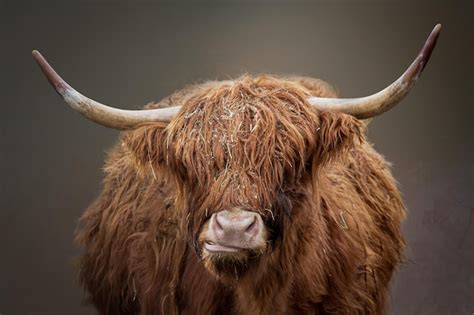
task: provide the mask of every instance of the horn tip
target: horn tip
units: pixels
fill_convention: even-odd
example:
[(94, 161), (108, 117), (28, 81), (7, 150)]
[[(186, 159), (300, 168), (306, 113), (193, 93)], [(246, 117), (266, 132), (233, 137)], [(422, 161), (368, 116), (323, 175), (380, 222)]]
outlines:
[(420, 59), (420, 65), (419, 72), (423, 71), (428, 62), (436, 44), (441, 31), (442, 25), (439, 23), (437, 23), (428, 37), (424, 45), (421, 50), (419, 55)]
[(32, 56), (35, 60), (36, 61), (38, 62), (42, 57), (41, 53), (37, 50), (32, 50)]
[(39, 51), (33, 49), (32, 54), (34, 59), (37, 63), (44, 74), (57, 93), (64, 97), (63, 92), (65, 90), (71, 89), (69, 85), (61, 78), (49, 64)]
[(436, 38), (438, 37), (440, 33), (442, 28), (442, 24), (441, 23), (437, 23), (434, 27), (432, 31), (432, 36)]
[(32, 55), (34, 59), (42, 58), (42, 55), (38, 50), (34, 49), (33, 51), (32, 49)]

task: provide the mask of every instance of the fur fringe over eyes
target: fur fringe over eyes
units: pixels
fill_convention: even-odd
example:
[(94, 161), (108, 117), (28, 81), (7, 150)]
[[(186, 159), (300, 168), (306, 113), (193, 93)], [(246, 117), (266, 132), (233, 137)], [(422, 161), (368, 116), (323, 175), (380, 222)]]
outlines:
[[(326, 163), (348, 149), (363, 137), (362, 124), (353, 117), (338, 113), (326, 112), (317, 113), (305, 100), (310, 93), (298, 84), (266, 76), (256, 78), (244, 77), (234, 83), (224, 83), (204, 89), (192, 96), (186, 101), (180, 114), (169, 124), (148, 124), (128, 133), (124, 141), (136, 158), (138, 168), (147, 170), (150, 165), (159, 170), (167, 169), (172, 170), (177, 177), (179, 184), (200, 188), (193, 192), (197, 195), (216, 198), (205, 205), (213, 208), (240, 205), (262, 210), (270, 207), (277, 191), (294, 188), (305, 174), (309, 160), (314, 158), (321, 164)], [(210, 192), (216, 196), (208, 196)]]

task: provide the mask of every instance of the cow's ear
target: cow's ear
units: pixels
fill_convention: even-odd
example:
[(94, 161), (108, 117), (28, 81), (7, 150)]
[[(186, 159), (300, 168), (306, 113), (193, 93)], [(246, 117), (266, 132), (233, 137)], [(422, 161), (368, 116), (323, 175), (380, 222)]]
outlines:
[(355, 145), (364, 141), (365, 128), (365, 124), (352, 116), (341, 113), (328, 111), (321, 111), (319, 114), (319, 122), (316, 152), (316, 160), (319, 165), (324, 164), (331, 160), (337, 159), (343, 154), (350, 151)]
[(129, 153), (136, 167), (140, 171), (147, 170), (151, 167), (155, 169), (161, 168), (164, 160), (165, 141), (166, 143), (165, 130), (166, 124), (156, 123), (145, 124), (133, 130), (125, 132), (122, 139), (122, 143), (123, 149)]

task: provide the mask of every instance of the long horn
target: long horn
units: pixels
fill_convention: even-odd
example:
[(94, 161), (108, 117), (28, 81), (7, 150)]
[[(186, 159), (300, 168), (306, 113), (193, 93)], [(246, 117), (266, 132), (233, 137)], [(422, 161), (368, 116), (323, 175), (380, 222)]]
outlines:
[(358, 98), (329, 98), (309, 97), (308, 102), (315, 107), (319, 109), (328, 109), (343, 112), (354, 116), (360, 119), (370, 118), (381, 114), (387, 111), (400, 102), (403, 98), (411, 89), (418, 79), (426, 65), (435, 46), (436, 42), (441, 30), (441, 24), (437, 24), (432, 31), (417, 57), (404, 73), (394, 82), (384, 89), (372, 95)]
[(169, 121), (179, 112), (180, 106), (148, 110), (124, 110), (115, 108), (102, 104), (83, 95), (74, 89), (58, 75), (45, 59), (38, 51), (34, 50), (32, 53), (33, 57), (38, 64), (48, 80), (55, 89), (59, 95), (61, 95), (66, 102), (71, 108), (80, 113), (90, 120), (107, 127), (123, 130), (132, 129), (142, 123), (148, 122), (165, 121)]

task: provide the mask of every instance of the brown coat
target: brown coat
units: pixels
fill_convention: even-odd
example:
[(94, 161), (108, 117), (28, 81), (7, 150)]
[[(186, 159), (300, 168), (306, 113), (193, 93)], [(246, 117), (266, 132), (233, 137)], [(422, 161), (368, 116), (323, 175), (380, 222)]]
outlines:
[[(105, 176), (103, 192), (83, 215), (76, 239), (84, 246), (79, 278), (90, 294), (91, 302), (104, 314), (385, 314), (389, 283), (395, 267), (400, 261), (404, 245), (399, 226), (405, 214), (404, 206), (387, 162), (367, 143), (364, 122), (344, 114), (314, 110), (306, 101), (307, 96), (335, 97), (333, 90), (323, 81), (297, 77), (245, 76), (230, 82), (211, 82), (186, 88), (157, 103), (148, 104), (146, 108), (166, 107), (175, 104), (184, 104), (180, 114), (167, 125), (162, 123), (148, 124), (122, 134), (120, 142), (109, 154), (104, 168)], [(271, 248), (231, 276), (201, 260), (198, 236), (204, 222), (214, 212), (234, 206), (242, 206), (260, 213), (272, 235)]]

